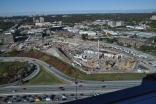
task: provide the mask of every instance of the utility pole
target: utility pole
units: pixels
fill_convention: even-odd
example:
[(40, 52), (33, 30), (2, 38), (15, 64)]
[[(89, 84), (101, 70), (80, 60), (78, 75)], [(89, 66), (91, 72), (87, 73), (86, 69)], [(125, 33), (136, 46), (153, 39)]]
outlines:
[(99, 59), (99, 33), (98, 35), (98, 61)]
[(102, 81), (93, 91), (90, 95), (91, 96), (94, 92), (102, 83), (103, 82), (105, 81), (103, 79)]

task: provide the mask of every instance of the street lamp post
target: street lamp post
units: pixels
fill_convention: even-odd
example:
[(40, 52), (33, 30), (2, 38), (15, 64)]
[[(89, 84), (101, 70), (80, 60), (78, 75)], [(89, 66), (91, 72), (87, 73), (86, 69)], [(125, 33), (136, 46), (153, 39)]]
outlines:
[(77, 79), (75, 79), (76, 89), (76, 100), (77, 98), (77, 83), (78, 85)]

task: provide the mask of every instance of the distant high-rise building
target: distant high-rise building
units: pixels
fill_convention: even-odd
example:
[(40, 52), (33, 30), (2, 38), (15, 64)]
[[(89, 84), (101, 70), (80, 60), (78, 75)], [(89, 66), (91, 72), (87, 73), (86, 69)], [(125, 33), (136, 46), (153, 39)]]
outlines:
[(33, 22), (37, 22), (35, 20), (35, 17), (33, 17)]
[(156, 15), (154, 15), (149, 19), (153, 20), (156, 20)]
[(37, 23), (39, 23), (39, 20), (37, 19), (34, 21)]
[(42, 17), (40, 17), (40, 23), (43, 23), (44, 22), (44, 18)]

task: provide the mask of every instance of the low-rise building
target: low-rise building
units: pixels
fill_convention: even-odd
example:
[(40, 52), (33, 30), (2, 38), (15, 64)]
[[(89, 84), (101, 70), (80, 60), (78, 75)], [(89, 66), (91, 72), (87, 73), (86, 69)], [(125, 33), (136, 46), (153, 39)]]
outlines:
[(14, 35), (11, 33), (5, 33), (3, 36), (4, 45), (5, 44), (14, 43)]
[(88, 34), (88, 36), (95, 36), (96, 34), (96, 32), (92, 31), (79, 31), (79, 34), (82, 34), (80, 35), (84, 34)]
[(124, 21), (117, 21), (116, 23), (116, 27), (120, 26), (124, 26)]
[(153, 20), (156, 20), (156, 15), (154, 15), (149, 19)]
[(109, 21), (108, 24), (110, 27), (116, 27), (116, 22), (114, 21)]
[(147, 45), (145, 46), (149, 45), (149, 42), (146, 40), (135, 39), (131, 38), (126, 38), (120, 37), (118, 38), (119, 42), (123, 43), (123, 45), (127, 46), (128, 45), (135, 46), (139, 47), (143, 45)]

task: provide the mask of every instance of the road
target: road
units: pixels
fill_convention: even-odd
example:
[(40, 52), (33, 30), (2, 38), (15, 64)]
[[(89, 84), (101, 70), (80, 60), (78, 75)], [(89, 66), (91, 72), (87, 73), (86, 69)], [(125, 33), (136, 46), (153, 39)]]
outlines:
[[(72, 83), (73, 82), (75, 81), (75, 78), (70, 77), (62, 73), (53, 67), (46, 63), (37, 59), (30, 58), (24, 57), (0, 57), (0, 60), (4, 61), (2, 62), (13, 61), (25, 61), (34, 62), (39, 65), (41, 65), (55, 75), (61, 79), (68, 82), (68, 84), (57, 85), (53, 85), (35, 86), (13, 86), (1, 87), (0, 92), (0, 96), (15, 95), (21, 95), (19, 96), (26, 95), (36, 95), (36, 94), (41, 96), (44, 94), (50, 94), (48, 95), (54, 94), (56, 99), (56, 97), (60, 97), (60, 94), (66, 94), (68, 98), (66, 101), (69, 101), (74, 100), (72, 99), (76, 97), (76, 87), (77, 89), (77, 98), (79, 99), (87, 97), (96, 93), (98, 93), (102, 94), (111, 92), (115, 91), (132, 87), (137, 86), (139, 86), (142, 82), (141, 80), (123, 81), (90, 81), (77, 79), (78, 83), (77, 85)], [(65, 90), (60, 90), (59, 87), (64, 87)], [(61, 100), (57, 101), (54, 102), (58, 103), (60, 103), (63, 101)], [(26, 88), (25, 90), (21, 90), (22, 87)], [(17, 92), (12, 92), (13, 90), (17, 90)], [(71, 97), (70, 94), (74, 94), (75, 95)], [(82, 96), (80, 96), (81, 93), (85, 94)], [(79, 87), (79, 85), (82, 85), (82, 87)], [(147, 83), (149, 83), (148, 81)], [(105, 87), (102, 87), (103, 86)]]
[[(0, 57), (0, 60), (3, 60), (3, 62), (12, 61), (29, 61), (29, 62), (33, 61), (38, 64), (42, 66), (46, 69), (52, 73), (56, 76), (65, 81), (71, 83), (75, 81), (75, 78), (70, 77), (64, 74), (58, 70), (48, 64), (47, 63), (37, 59), (24, 57)], [(81, 80), (82, 82), (82, 83), (87, 84), (98, 84), (102, 82), (100, 81), (93, 81)], [(114, 83), (127, 82), (127, 81), (104, 81), (110, 83)], [(135, 82), (139, 83), (142, 81), (137, 80), (139, 81), (128, 81), (129, 82), (133, 82), (131, 83)], [(79, 80), (81, 79), (77, 79), (78, 80)]]
[[(55, 95), (54, 99), (52, 102), (56, 102), (59, 103), (64, 102), (60, 96), (61, 94), (65, 94), (67, 98), (66, 102), (67, 101), (72, 101), (75, 97), (76, 99), (76, 94), (78, 99), (86, 98), (87, 97), (92, 96), (96, 93), (103, 94), (107, 93), (112, 92), (123, 89), (140, 85), (140, 84), (135, 82), (131, 83), (127, 82), (113, 83), (103, 82), (99, 84), (88, 84), (78, 83), (77, 88), (77, 94), (76, 91), (76, 85), (74, 84), (70, 84), (56, 85), (52, 85), (28, 86), (12, 86), (2, 87), (0, 90), (0, 96), (4, 96), (3, 97), (10, 95), (16, 95), (21, 96), (26, 95), (30, 95), (32, 96), (37, 95), (42, 98), (43, 94), (48, 95)], [(66, 90), (62, 90), (58, 87), (62, 87)], [(55, 100), (57, 98), (61, 99), (58, 101)], [(21, 88), (26, 88), (25, 90), (21, 90)], [(17, 92), (11, 92), (15, 90), (17, 90)], [(79, 85), (82, 85), (82, 87), (79, 87)], [(73, 94), (72, 96), (70, 95)], [(105, 87), (102, 87), (103, 86)]]

